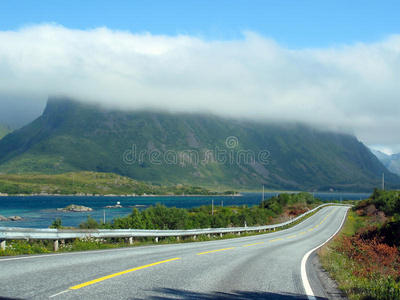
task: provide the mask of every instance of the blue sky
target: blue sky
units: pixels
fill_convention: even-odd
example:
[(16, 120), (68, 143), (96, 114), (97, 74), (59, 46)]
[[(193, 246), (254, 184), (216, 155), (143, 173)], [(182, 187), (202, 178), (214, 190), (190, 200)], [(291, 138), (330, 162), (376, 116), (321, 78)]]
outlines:
[(272, 38), (281, 44), (291, 48), (328, 47), (357, 42), (373, 42), (400, 31), (399, 13), (400, 9), (400, 1), (343, 0), (329, 1), (318, 0), (266, 1), (253, 0), (239, 1), (232, 0), (216, 1), (165, 1), (77, 1), (73, 0), (65, 1), (34, 1), (30, 0), (1, 1), (0, 22), (0, 30), (14, 30), (26, 25), (53, 22), (69, 28), (85, 29), (105, 26), (115, 30), (127, 30), (133, 33), (149, 32), (156, 35), (161, 34), (171, 35), (184, 34), (215, 40), (243, 39), (242, 31), (255, 31), (266, 37)]
[(389, 153), (400, 152), (399, 119), (400, 103), (400, 1), (341, 0), (269, 1), (250, 0), (196, 1), (56, 1), (8, 1), (0, 0), (0, 123), (22, 126), (40, 115), (50, 95), (67, 96), (116, 108), (131, 109), (145, 108), (184, 112), (200, 111), (245, 118), (282, 122), (303, 122), (319, 128), (353, 133), (364, 143)]

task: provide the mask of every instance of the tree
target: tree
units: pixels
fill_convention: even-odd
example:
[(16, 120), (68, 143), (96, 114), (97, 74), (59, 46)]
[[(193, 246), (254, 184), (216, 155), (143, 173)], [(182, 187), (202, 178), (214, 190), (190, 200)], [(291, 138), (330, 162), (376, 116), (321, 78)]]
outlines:
[(93, 218), (89, 215), (87, 217), (87, 221), (83, 222), (79, 224), (79, 227), (83, 229), (98, 229), (100, 226), (100, 224)]
[(53, 220), (51, 225), (50, 228), (53, 228), (58, 229), (62, 228), (62, 222), (61, 218), (56, 218), (58, 219)]

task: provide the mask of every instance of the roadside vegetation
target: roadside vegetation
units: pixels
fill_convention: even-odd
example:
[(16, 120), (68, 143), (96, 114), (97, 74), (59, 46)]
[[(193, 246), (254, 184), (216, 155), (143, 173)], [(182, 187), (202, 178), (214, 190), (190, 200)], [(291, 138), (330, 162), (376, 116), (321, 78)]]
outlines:
[(349, 299), (400, 299), (400, 192), (396, 190), (390, 191), (375, 189), (369, 199), (359, 202), (350, 212), (343, 230), (335, 240), (323, 248), (319, 253), (324, 267), (338, 283), (340, 288)]
[(315, 207), (319, 200), (315, 199), (311, 194), (305, 192), (297, 194), (282, 194), (263, 201), (258, 205), (250, 207), (245, 205), (241, 206), (230, 206), (226, 207), (209, 205), (187, 209), (173, 207), (169, 208), (164, 205), (158, 204), (141, 211), (136, 208), (133, 209), (132, 213), (124, 217), (114, 218), (111, 222), (101, 223), (89, 217), (87, 221), (80, 224), (79, 228), (92, 229), (157, 229), (164, 230), (212, 228), (241, 227), (271, 224), (283, 222), (291, 218), (308, 211), (311, 207)]
[[(208, 228), (239, 227), (274, 224), (284, 222), (306, 212), (322, 203), (319, 199), (315, 198), (310, 194), (302, 192), (298, 194), (281, 194), (252, 207), (245, 206), (215, 206), (213, 211), (212, 206), (203, 206), (190, 209), (170, 208), (159, 204), (141, 211), (136, 208), (127, 216), (115, 218), (111, 221), (104, 223), (88, 216), (87, 220), (79, 225), (80, 228), (87, 229), (181, 229)], [(130, 246), (126, 238), (112, 238), (106, 239), (86, 238), (82, 239), (65, 240), (59, 247), (60, 252), (114, 248)], [(7, 241), (6, 250), (0, 250), (0, 255), (16, 255), (52, 252), (53, 241), (19, 241)], [(180, 239), (180, 242), (188, 242), (221, 239), (218, 234), (218, 236), (200, 236), (195, 240), (189, 237)], [(134, 241), (134, 246), (154, 244), (154, 238), (139, 238)], [(56, 219), (51, 223), (50, 228), (63, 228), (61, 219)], [(176, 237), (161, 238), (159, 243), (177, 243)], [(221, 238), (224, 239), (237, 237), (237, 235), (226, 234)], [(251, 235), (246, 233), (240, 236)]]
[(147, 195), (234, 195), (235, 191), (226, 191), (219, 193), (211, 191), (201, 187), (196, 187), (183, 185), (165, 186), (158, 186), (152, 185), (126, 177), (111, 173), (85, 172), (71, 173), (53, 175), (37, 174), (0, 174), (0, 193), (11, 195), (32, 195), (36, 194), (49, 195)]

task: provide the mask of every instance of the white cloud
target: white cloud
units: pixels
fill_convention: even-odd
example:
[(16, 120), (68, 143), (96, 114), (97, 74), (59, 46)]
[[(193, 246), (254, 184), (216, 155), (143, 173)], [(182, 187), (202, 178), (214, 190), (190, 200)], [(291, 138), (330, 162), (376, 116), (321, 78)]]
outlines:
[(296, 121), (304, 122), (321, 127), (353, 131), (364, 143), (400, 149), (400, 137), (396, 131), (400, 126), (400, 35), (393, 35), (382, 41), (371, 44), (358, 43), (334, 48), (293, 50), (283, 47), (272, 40), (251, 32), (244, 32), (244, 40), (224, 41), (207, 41), (193, 36), (163, 36), (147, 34), (135, 34), (101, 28), (90, 30), (74, 30), (52, 24), (27, 27), (14, 31), (0, 31), (0, 95), (13, 95), (20, 98), (43, 99), (50, 95), (65, 95), (126, 109), (134, 109), (144, 107), (180, 111), (211, 112), (238, 117), (256, 118), (263, 120)]

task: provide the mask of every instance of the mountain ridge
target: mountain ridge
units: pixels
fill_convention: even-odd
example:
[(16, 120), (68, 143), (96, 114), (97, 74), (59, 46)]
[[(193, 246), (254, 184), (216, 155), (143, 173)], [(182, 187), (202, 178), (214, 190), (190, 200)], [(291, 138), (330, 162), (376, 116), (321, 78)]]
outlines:
[(400, 153), (389, 155), (378, 150), (372, 149), (370, 149), (372, 153), (376, 156), (389, 171), (395, 174), (400, 175)]
[[(176, 114), (161, 112), (141, 111), (127, 112), (107, 109), (65, 98), (50, 98), (42, 116), (31, 123), (0, 140), (0, 173), (34, 173), (55, 174), (79, 171), (109, 172), (159, 185), (172, 184), (189, 184), (210, 187), (235, 187), (252, 188), (264, 185), (272, 189), (303, 190), (369, 190), (379, 185), (381, 174), (388, 172), (380, 161), (360, 142), (352, 135), (320, 131), (301, 124), (286, 124), (266, 123), (224, 118), (213, 115), (187, 114)], [(389, 173), (386, 177), (388, 184), (400, 182), (398, 177)]]

